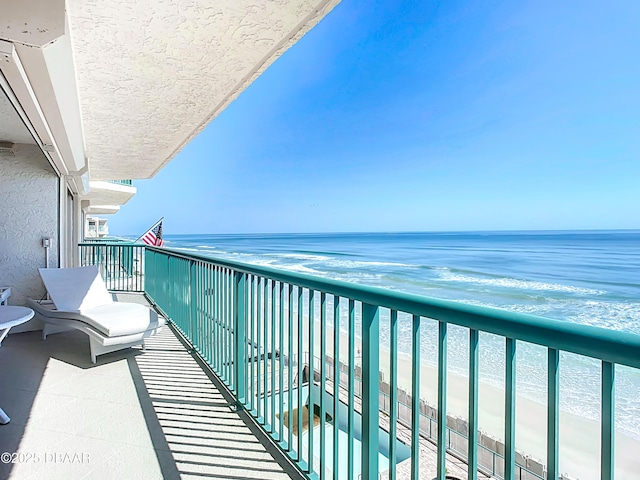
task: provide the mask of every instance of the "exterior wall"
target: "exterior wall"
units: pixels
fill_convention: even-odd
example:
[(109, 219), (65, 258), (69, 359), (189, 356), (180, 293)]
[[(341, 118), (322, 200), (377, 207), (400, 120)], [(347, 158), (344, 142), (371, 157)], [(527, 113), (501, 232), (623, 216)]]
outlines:
[[(42, 237), (51, 237), (49, 266), (58, 267), (58, 231), (59, 179), (38, 147), (33, 145), (20, 144), (16, 146), (15, 156), (0, 156), (0, 286), (10, 286), (13, 290), (8, 304), (24, 306), (26, 297), (40, 298), (46, 293), (38, 274), (37, 269), (45, 266), (45, 250), (42, 246)], [(32, 321), (13, 331), (38, 328), (40, 324)]]

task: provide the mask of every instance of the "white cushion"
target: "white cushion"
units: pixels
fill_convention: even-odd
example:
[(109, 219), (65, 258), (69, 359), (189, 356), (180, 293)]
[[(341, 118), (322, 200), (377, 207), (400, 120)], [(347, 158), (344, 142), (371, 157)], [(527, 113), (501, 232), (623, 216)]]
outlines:
[(143, 332), (149, 329), (159, 327), (159, 320), (156, 312), (143, 305), (131, 303), (115, 303), (82, 310), (79, 313), (82, 320), (86, 323), (92, 326), (108, 337), (113, 337)]
[(71, 312), (83, 310), (114, 303), (112, 297), (109, 293), (96, 265), (84, 267), (74, 268), (40, 268), (39, 272), (47, 290), (57, 309), (61, 311), (67, 311)]
[(81, 323), (88, 326), (106, 338), (116, 338), (120, 336), (134, 335), (162, 327), (165, 323), (165, 319), (157, 314), (154, 310), (140, 304), (114, 302), (113, 304), (105, 305), (79, 312), (57, 311), (52, 301), (46, 301), (38, 302), (32, 299), (27, 299), (28, 305), (38, 313), (40, 319), (45, 322), (51, 321), (56, 324), (67, 322), (70, 327), (77, 328), (76, 323)]

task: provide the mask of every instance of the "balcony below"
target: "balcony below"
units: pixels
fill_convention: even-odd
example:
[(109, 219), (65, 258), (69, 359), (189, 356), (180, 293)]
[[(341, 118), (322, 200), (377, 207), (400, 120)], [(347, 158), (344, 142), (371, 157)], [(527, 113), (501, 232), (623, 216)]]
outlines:
[[(0, 405), (12, 419), (8, 425), (0, 425), (0, 452), (16, 453), (13, 464), (0, 463), (0, 478), (96, 479), (111, 478), (248, 478), (275, 479), (296, 478), (296, 472), (243, 414), (234, 412), (233, 401), (217, 380), (206, 373), (168, 326), (162, 333), (148, 340), (146, 350), (129, 349), (99, 357), (96, 366), (90, 362), (88, 336), (76, 331), (51, 336), (42, 342), (39, 331), (9, 335), (0, 349)], [(119, 300), (147, 302), (141, 294), (118, 294)]]
[(100, 206), (113, 205), (118, 206), (126, 204), (137, 192), (137, 188), (128, 183), (124, 183), (109, 181), (90, 181), (90, 190), (85, 199), (90, 201), (91, 206)]
[(132, 186), (132, 180), (109, 180), (108, 182), (110, 183), (128, 186)]

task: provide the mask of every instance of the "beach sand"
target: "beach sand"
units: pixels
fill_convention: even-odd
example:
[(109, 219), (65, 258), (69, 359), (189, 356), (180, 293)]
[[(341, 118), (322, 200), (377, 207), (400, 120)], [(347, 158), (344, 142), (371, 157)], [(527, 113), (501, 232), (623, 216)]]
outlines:
[[(560, 471), (580, 480), (600, 479), (600, 423), (561, 410), (559, 419), (560, 427)], [(546, 462), (546, 428), (547, 406), (518, 395), (516, 401), (516, 449), (527, 455)], [(479, 382), (479, 429), (498, 439), (504, 439), (504, 390), (485, 383)], [(620, 480), (640, 479), (640, 441), (618, 432), (615, 441), (615, 479)], [(468, 378), (449, 371), (447, 377), (447, 415), (468, 418)], [(421, 363), (421, 397), (433, 406), (437, 406), (437, 371), (434, 366)], [(410, 393), (412, 364), (409, 355), (398, 354), (398, 387)], [(380, 369), (386, 381), (390, 378), (389, 357), (388, 349), (381, 348)], [(341, 331), (339, 361), (348, 364), (348, 334)], [(325, 345), (326, 355), (334, 357), (333, 329), (327, 325)], [(315, 321), (314, 356), (319, 357), (321, 345), (319, 322)], [(308, 329), (304, 329), (303, 351), (308, 352)], [(361, 338), (356, 338), (356, 357), (361, 349)], [(356, 365), (360, 365), (361, 358), (356, 358)], [(294, 339), (298, 335), (294, 329)]]

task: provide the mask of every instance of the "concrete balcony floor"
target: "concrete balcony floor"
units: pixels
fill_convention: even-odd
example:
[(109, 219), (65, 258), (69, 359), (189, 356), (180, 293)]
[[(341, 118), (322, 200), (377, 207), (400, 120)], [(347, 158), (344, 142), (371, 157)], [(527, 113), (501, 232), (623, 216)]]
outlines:
[[(0, 425), (0, 454), (9, 451), (16, 463), (0, 463), (0, 478), (23, 479), (176, 479), (180, 478), (271, 479), (296, 478), (296, 473), (261, 436), (256, 427), (228, 406), (231, 398), (209, 377), (170, 329), (165, 327), (162, 333), (148, 340), (146, 350), (128, 349), (99, 357), (96, 366), (90, 361), (88, 336), (78, 331), (53, 335), (43, 342), (39, 331), (9, 335), (0, 347), (0, 405), (12, 419), (8, 425)], [(120, 300), (146, 302), (143, 296), (120, 295)]]

